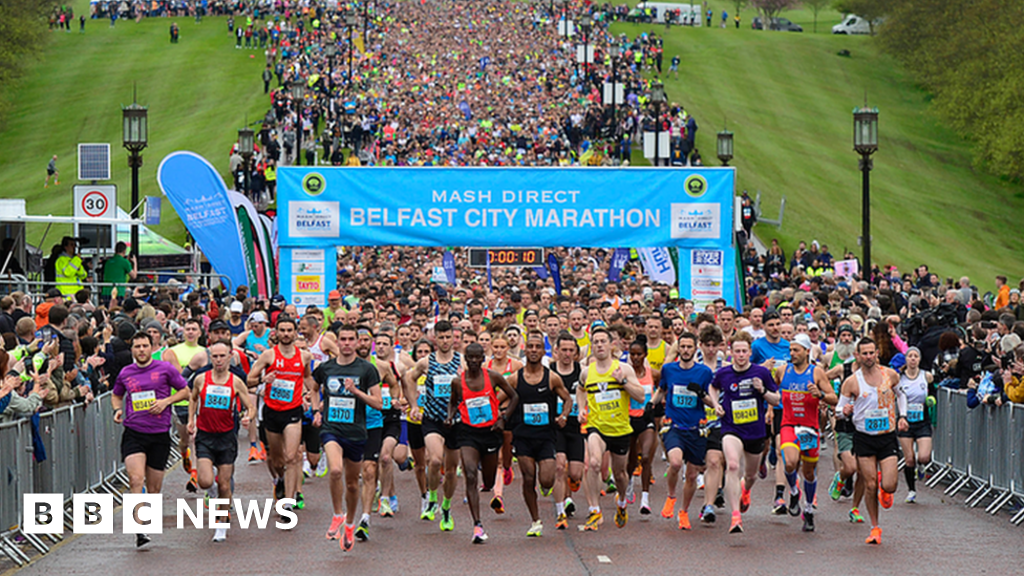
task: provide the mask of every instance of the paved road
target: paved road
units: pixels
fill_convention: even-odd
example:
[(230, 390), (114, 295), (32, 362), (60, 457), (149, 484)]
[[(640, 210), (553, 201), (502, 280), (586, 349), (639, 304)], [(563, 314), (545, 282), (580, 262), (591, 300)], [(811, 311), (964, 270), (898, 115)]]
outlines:
[[(165, 489), (165, 531), (143, 550), (134, 549), (134, 537), (121, 534), (118, 520), (114, 535), (76, 537), (18, 572), (18, 576), (61, 574), (204, 574), (214, 572), (256, 574), (325, 574), (343, 570), (361, 574), (466, 574), (642, 574), (647, 575), (678, 574), (692, 565), (705, 573), (800, 574), (891, 574), (922, 574), (984, 572), (999, 574), (1019, 573), (1022, 530), (1007, 523), (1005, 515), (994, 518), (943, 497), (941, 491), (921, 487), (917, 505), (902, 504), (905, 488), (901, 485), (893, 510), (883, 511), (883, 546), (865, 546), (868, 527), (847, 523), (848, 502), (834, 503), (822, 492), (815, 534), (802, 534), (798, 518), (770, 516), (771, 482), (760, 481), (754, 488), (754, 505), (745, 518), (745, 535), (728, 535), (723, 520), (712, 526), (695, 525), (693, 532), (677, 531), (675, 523), (657, 516), (641, 517), (632, 505), (629, 524), (621, 531), (612, 524), (611, 497), (604, 498), (606, 523), (598, 533), (577, 532), (581, 518), (573, 519), (569, 531), (554, 531), (551, 499), (542, 499), (541, 512), (546, 524), (543, 539), (526, 539), (529, 517), (521, 498), (519, 478), (506, 491), (506, 514), (499, 516), (486, 509), (484, 522), (491, 540), (481, 546), (470, 545), (471, 523), (467, 506), (455, 503), (456, 532), (440, 533), (436, 523), (419, 520), (415, 480), (410, 472), (396, 475), (402, 509), (394, 519), (373, 518), (370, 543), (357, 542), (353, 552), (343, 553), (336, 542), (323, 539), (330, 516), (326, 480), (314, 478), (306, 482), (307, 508), (299, 513), (299, 526), (291, 531), (231, 529), (227, 543), (211, 543), (211, 530), (176, 529), (172, 500), (184, 496), (185, 474), (177, 468), (169, 473)], [(271, 492), (265, 467), (242, 465), (236, 475), (239, 498), (265, 498)], [(656, 462), (657, 483), (652, 490), (652, 503), (659, 511), (667, 488), (661, 476), (666, 464)], [(831, 471), (831, 458), (822, 457), (823, 465)], [(456, 499), (460, 502), (463, 492), (461, 480)]]

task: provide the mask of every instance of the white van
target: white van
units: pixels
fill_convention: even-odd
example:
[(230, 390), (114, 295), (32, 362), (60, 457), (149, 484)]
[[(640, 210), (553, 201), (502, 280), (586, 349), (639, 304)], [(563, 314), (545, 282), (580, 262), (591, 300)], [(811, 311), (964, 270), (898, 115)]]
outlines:
[(871, 34), (871, 27), (870, 22), (861, 17), (852, 14), (846, 16), (840, 24), (833, 26), (832, 31), (833, 34)]

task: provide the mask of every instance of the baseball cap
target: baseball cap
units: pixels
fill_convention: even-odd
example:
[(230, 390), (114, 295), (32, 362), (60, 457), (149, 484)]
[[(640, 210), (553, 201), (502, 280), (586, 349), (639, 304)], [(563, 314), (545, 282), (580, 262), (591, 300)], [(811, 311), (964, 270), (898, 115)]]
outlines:
[(814, 321), (812, 321), (808, 323), (808, 330), (811, 330), (820, 329), (820, 327), (818, 323)]
[(47, 291), (46, 296), (47, 298), (51, 298), (63, 296), (59, 289), (55, 288), (51, 288)]
[(237, 313), (241, 314), (243, 312), (244, 308), (243, 304), (239, 301), (235, 301), (231, 303), (229, 309), (231, 313)]
[(272, 305), (280, 306), (286, 304), (286, 300), (283, 295), (277, 294), (272, 297), (270, 301)]
[(266, 323), (267, 321), (266, 315), (261, 311), (256, 311), (249, 318), (251, 322), (257, 322)]
[(230, 331), (230, 328), (226, 321), (220, 320), (216, 320), (210, 323), (209, 332), (212, 332), (220, 330), (225, 330)]
[(328, 299), (331, 300), (337, 299), (341, 299), (341, 295), (339, 291), (337, 290), (332, 290), (328, 295)]
[(837, 332), (837, 335), (846, 332), (848, 332), (856, 336), (856, 332), (853, 327), (849, 324), (844, 324), (840, 326)]
[(803, 347), (807, 350), (810, 350), (813, 346), (811, 342), (809, 337), (805, 334), (796, 334), (790, 342), (795, 343)]

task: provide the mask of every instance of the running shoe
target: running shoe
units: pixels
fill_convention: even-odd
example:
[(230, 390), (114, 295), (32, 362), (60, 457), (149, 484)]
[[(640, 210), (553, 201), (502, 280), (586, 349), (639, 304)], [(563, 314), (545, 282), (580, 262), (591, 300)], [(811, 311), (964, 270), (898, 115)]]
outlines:
[(704, 523), (709, 524), (713, 524), (716, 519), (716, 515), (714, 507), (711, 505), (706, 505), (700, 515), (700, 520)]
[(905, 503), (910, 504), (916, 503), (916, 491), (912, 490), (910, 491), (909, 491), (905, 499)]
[(326, 539), (331, 540), (335, 540), (339, 539), (340, 530), (342, 526), (344, 520), (342, 516), (333, 516), (330, 526), (325, 536)]
[(869, 537), (864, 541), (868, 544), (872, 544), (877, 545), (881, 544), (881, 539), (882, 529), (876, 526), (872, 528)]
[(500, 496), (494, 496), (490, 503), (490, 507), (498, 514), (504, 514), (505, 511), (503, 503), (503, 498)]
[(668, 497), (666, 500), (662, 510), (661, 514), (663, 518), (672, 518), (675, 513), (676, 498)]
[(641, 505), (639, 511), (641, 515), (649, 515), (651, 514), (651, 510), (650, 506), (648, 502), (645, 501), (641, 503)]
[(849, 498), (853, 495), (855, 488), (855, 483), (852, 478), (846, 482), (842, 490), (841, 498)]
[(454, 531), (454, 520), (451, 513), (451, 508), (441, 508), (442, 517), (440, 521), (439, 526), (441, 531)]
[(261, 461), (266, 461), (267, 457), (265, 446), (261, 441), (258, 447), (258, 459)]
[(563, 530), (567, 529), (568, 525), (567, 521), (567, 517), (565, 513), (558, 514), (556, 521), (556, 530)]
[(714, 506), (717, 508), (724, 508), (725, 504), (724, 493), (722, 489), (723, 488), (719, 488), (715, 497)]
[(703, 490), (705, 486), (705, 483), (704, 476), (702, 473), (697, 475), (697, 489), (699, 490)]
[(421, 518), (429, 521), (433, 521), (435, 519), (438, 506), (438, 502), (429, 502), (426, 510)]
[(865, 520), (863, 516), (860, 512), (858, 508), (852, 508), (849, 513), (849, 519), (851, 523), (863, 523)]
[(379, 510), (380, 516), (385, 518), (389, 518), (393, 516), (393, 512), (390, 506), (388, 499), (382, 496), (379, 501)]
[(623, 528), (626, 524), (628, 520), (628, 514), (627, 507), (623, 506), (624, 507), (617, 507), (615, 518), (615, 523), (618, 528)]
[(248, 463), (252, 463), (260, 460), (259, 455), (259, 451), (255, 445), (251, 445), (249, 450), (248, 457)]
[(787, 511), (787, 507), (783, 498), (780, 497), (775, 499), (772, 512), (776, 515), (786, 515)]
[(283, 480), (279, 478), (274, 480), (274, 494), (275, 500), (279, 500), (285, 498), (285, 488)]
[(925, 479), (926, 475), (925, 468), (927, 466), (918, 466), (917, 469), (917, 479), (918, 481), (922, 481)]
[(397, 514), (399, 511), (399, 503), (397, 495), (389, 497), (389, 505), (391, 510), (393, 514)]
[(325, 477), (327, 473), (327, 462), (326, 457), (321, 457), (318, 463), (317, 467), (315, 471), (315, 476), (319, 478)]
[(484, 531), (483, 527), (479, 525), (474, 527), (474, 531), (472, 539), (472, 544), (481, 544), (485, 542), (488, 538)]
[(603, 520), (603, 514), (599, 511), (591, 511), (582, 529), (584, 531), (597, 531), (600, 524)]
[(296, 503), (294, 507), (296, 509), (303, 509), (304, 507), (304, 498), (302, 493), (299, 491), (296, 495)]
[(631, 477), (627, 486), (626, 491), (626, 500), (629, 505), (635, 503), (635, 495), (634, 482), (632, 477)]
[(744, 488), (742, 492), (740, 503), (740, 512), (744, 513), (749, 510), (751, 498), (750, 492)]
[(617, 492), (617, 487), (613, 477), (609, 477), (606, 483), (606, 489), (608, 494)]
[(678, 526), (680, 530), (691, 530), (692, 527), (689, 519), (687, 511), (680, 511), (678, 515)]
[(503, 479), (504, 485), (508, 486), (513, 482), (514, 478), (514, 472), (512, 467), (507, 467), (509, 468), (504, 468)]
[(369, 540), (369, 523), (365, 518), (360, 521), (359, 525), (355, 528), (355, 536), (360, 540), (365, 542)]
[(191, 448), (186, 448), (183, 458), (182, 463), (183, 470), (192, 473), (194, 470), (192, 466), (191, 455)]
[(350, 551), (354, 544), (354, 527), (346, 525), (343, 531), (343, 536), (340, 545), (343, 551)]
[(575, 504), (571, 498), (566, 498), (565, 505), (565, 514), (569, 517), (573, 517), (576, 510)]
[(421, 497), (421, 520), (425, 520), (429, 518), (427, 518), (427, 512), (430, 505), (429, 500), (425, 497)]
[(799, 490), (796, 494), (790, 494), (788, 511), (791, 516), (796, 517), (800, 515), (800, 500), (801, 494)]
[(226, 536), (227, 530), (223, 528), (216, 528), (212, 541), (215, 542), (223, 542), (226, 540)]
[(145, 534), (136, 534), (136, 548), (141, 547), (151, 542), (151, 537)]
[(308, 460), (303, 460), (303, 474), (304, 478), (308, 478), (313, 476), (313, 470)]
[(802, 528), (802, 532), (812, 532), (815, 530), (814, 521), (814, 514), (808, 510), (803, 513), (803, 520), (804, 522)]
[(845, 486), (840, 473), (836, 472), (833, 477), (832, 481), (829, 488), (829, 494), (833, 501), (838, 501)]
[(580, 490), (581, 484), (581, 480), (574, 480), (570, 477), (569, 482), (570, 492), (576, 492)]
[(765, 455), (762, 454), (759, 467), (758, 475), (760, 479), (764, 479), (767, 477), (768, 471), (765, 459)]
[(541, 537), (542, 535), (543, 526), (541, 520), (538, 520), (533, 522), (530, 528), (527, 532), (527, 537)]
[(191, 470), (189, 479), (186, 484), (186, 490), (191, 493), (194, 493), (198, 491), (197, 470)]
[(892, 507), (893, 503), (893, 497), (892, 493), (887, 492), (882, 489), (881, 473), (879, 470), (878, 475), (878, 500), (880, 504), (884, 509), (888, 509)]
[(741, 514), (737, 512), (732, 515), (731, 525), (729, 531), (730, 534), (736, 534), (743, 533), (742, 520)]

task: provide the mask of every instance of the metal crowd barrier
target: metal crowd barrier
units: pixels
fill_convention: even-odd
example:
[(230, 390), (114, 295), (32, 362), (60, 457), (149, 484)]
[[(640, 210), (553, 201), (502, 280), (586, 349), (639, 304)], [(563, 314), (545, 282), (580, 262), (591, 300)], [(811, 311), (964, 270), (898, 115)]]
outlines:
[(937, 418), (933, 436), (933, 464), (937, 469), (927, 483), (931, 487), (948, 480), (945, 494), (952, 496), (965, 489), (971, 490), (964, 503), (970, 507), (977, 507), (988, 498), (992, 499), (985, 510), (993, 516), (1009, 504), (1015, 503), (1022, 507), (1009, 520), (1016, 525), (1024, 524), (1024, 405), (1009, 403), (1000, 407), (981, 405), (972, 410), (968, 408), (964, 391), (942, 388), (937, 391)]
[[(73, 526), (69, 507), (73, 493), (99, 492), (113, 494), (116, 504), (122, 503), (121, 494), (128, 489), (128, 481), (120, 455), (121, 425), (114, 423), (109, 392), (98, 397), (89, 406), (75, 404), (40, 414), (39, 435), (47, 457), (43, 462), (35, 462), (31, 420), (25, 419), (0, 425), (0, 470), (5, 478), (0, 484), (0, 551), (20, 567), (31, 560), (17, 540), (22, 540), (44, 555), (52, 544), (60, 540), (60, 536), (47, 536), (49, 543), (38, 536), (24, 533), (20, 528), (23, 493), (60, 493), (65, 497), (64, 520), (67, 531)], [(176, 457), (168, 462), (168, 468), (177, 461)]]

